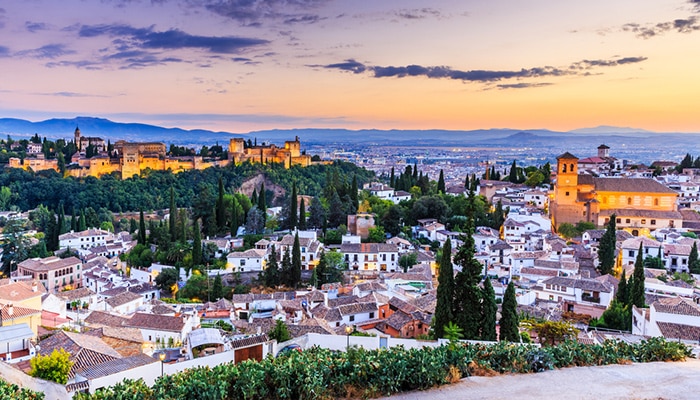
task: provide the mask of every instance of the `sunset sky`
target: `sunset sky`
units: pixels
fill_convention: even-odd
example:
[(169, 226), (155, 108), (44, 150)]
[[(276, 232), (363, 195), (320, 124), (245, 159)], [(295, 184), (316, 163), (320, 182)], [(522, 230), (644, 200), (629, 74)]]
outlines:
[(95, 116), (122, 122), (141, 122), (169, 127), (198, 128), (236, 132), (276, 128), (422, 129), (541, 128), (564, 130), (605, 125), (632, 127), (665, 132), (700, 132), (700, 0), (479, 0), (183, 0), (101, 0), (11, 0), (0, 2), (0, 117), (17, 117), (36, 121), (56, 117)]

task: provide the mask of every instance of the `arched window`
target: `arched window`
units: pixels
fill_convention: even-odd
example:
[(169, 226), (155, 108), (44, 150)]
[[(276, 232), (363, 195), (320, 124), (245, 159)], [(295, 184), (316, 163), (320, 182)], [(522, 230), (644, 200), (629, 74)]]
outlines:
[(570, 164), (570, 172), (574, 172), (574, 164), (572, 164), (574, 163)]
[(654, 200), (654, 206), (658, 206), (659, 204), (659, 200), (660, 199), (656, 198)]
[(568, 172), (567, 171), (567, 167), (566, 164), (563, 164), (562, 171), (564, 173)]
[(630, 205), (632, 204), (632, 199), (633, 198), (629, 197), (627, 199), (627, 204)]

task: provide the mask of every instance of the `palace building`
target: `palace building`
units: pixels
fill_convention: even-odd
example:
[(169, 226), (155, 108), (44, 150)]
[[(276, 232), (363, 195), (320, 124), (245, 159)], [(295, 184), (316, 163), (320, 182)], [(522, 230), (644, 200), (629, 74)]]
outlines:
[(579, 158), (567, 152), (557, 157), (556, 182), (550, 202), (550, 214), (554, 226), (558, 227), (563, 223), (575, 224), (581, 221), (591, 222), (598, 226), (604, 226), (609, 220), (611, 215), (615, 214), (617, 227), (626, 230), (635, 235), (659, 228), (682, 226), (682, 215), (677, 209), (677, 193), (653, 179), (645, 178), (626, 178), (622, 177), (604, 178), (579, 173)]

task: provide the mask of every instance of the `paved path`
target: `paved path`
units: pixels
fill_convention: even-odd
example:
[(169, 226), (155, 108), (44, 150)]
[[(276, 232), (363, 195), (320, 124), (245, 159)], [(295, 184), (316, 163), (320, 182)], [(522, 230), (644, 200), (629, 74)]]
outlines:
[(502, 375), (493, 377), (468, 377), (456, 384), (425, 391), (420, 391), (400, 394), (385, 398), (385, 400), (464, 399), (511, 399), (526, 400), (543, 399), (622, 400), (700, 400), (700, 360), (691, 359), (685, 362), (654, 363), (568, 368), (535, 374)]

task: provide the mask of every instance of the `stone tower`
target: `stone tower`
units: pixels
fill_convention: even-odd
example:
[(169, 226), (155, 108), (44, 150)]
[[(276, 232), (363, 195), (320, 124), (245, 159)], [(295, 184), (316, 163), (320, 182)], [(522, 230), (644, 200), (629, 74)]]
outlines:
[(602, 144), (597, 148), (598, 152), (598, 157), (601, 158), (608, 158), (609, 156), (609, 150), (610, 148), (604, 144)]
[(74, 132), (74, 139), (77, 150), (79, 151), (83, 150), (81, 148), (81, 133), (79, 129), (80, 128), (76, 126), (76, 128)]

